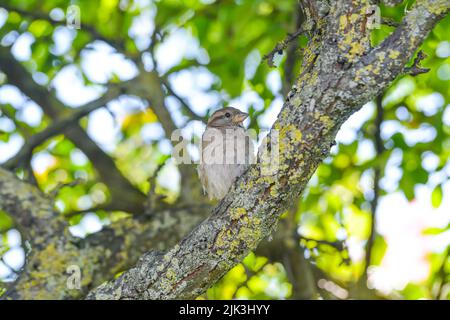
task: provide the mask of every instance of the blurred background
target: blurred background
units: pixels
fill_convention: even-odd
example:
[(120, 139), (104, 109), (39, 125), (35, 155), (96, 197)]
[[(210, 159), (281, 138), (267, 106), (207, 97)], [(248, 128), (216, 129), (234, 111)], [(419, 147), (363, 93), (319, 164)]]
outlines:
[[(299, 72), (307, 36), (302, 35), (268, 61), (264, 58), (287, 34), (297, 31), (302, 19), (295, 0), (76, 0), (72, 1), (52, 0), (2, 0), (0, 7), (0, 164), (54, 197), (57, 210), (69, 220), (71, 234), (82, 238), (131, 213), (132, 209), (104, 206), (114, 197), (98, 157), (90, 157), (93, 146), (103, 152), (132, 186), (143, 193), (153, 190), (172, 205), (182, 198), (181, 168), (171, 158), (170, 128), (181, 128), (184, 138), (189, 139), (189, 155), (194, 160), (198, 159), (197, 143), (204, 129), (204, 120), (218, 108), (229, 104), (251, 114), (245, 124), (264, 136), (275, 120), (286, 95)], [(368, 103), (348, 120), (339, 132), (331, 154), (315, 173), (302, 197), (284, 214), (278, 230), (257, 252), (251, 253), (200, 299), (289, 299), (293, 298), (352, 299), (370, 298), (405, 299), (450, 299), (450, 160), (450, 17), (446, 17), (435, 28), (420, 49), (427, 55), (421, 64), (431, 71), (416, 76), (402, 75), (380, 97)], [(8, 213), (0, 211), (0, 284), (15, 281), (25, 261), (26, 243)], [(396, 8), (381, 7), (381, 14), (386, 20), (399, 22), (412, 1), (406, 1)], [(163, 87), (161, 98), (147, 97), (145, 93), (154, 89), (145, 82), (144, 75), (153, 75)], [(375, 46), (395, 28), (382, 24), (371, 36)], [(64, 129), (75, 124), (87, 135), (63, 133)], [(79, 9), (80, 23), (67, 14), (70, 4)], [(31, 150), (18, 157), (25, 143), (36, 140)], [(72, 119), (59, 128), (50, 127), (66, 117)], [(36, 139), (36, 134), (49, 128), (44, 138)], [(89, 102), (108, 97), (89, 109)]]

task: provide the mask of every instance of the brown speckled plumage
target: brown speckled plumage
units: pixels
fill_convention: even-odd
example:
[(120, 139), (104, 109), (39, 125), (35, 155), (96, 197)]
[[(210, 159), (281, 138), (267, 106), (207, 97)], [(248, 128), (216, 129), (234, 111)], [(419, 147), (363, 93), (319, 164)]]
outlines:
[(254, 145), (243, 126), (242, 123), (249, 115), (232, 107), (225, 107), (213, 113), (209, 120), (205, 131), (202, 136), (201, 157), (198, 172), (201, 183), (210, 200), (215, 199), (222, 199), (226, 194), (236, 178), (244, 173), (249, 164), (253, 163), (255, 159), (254, 152)]

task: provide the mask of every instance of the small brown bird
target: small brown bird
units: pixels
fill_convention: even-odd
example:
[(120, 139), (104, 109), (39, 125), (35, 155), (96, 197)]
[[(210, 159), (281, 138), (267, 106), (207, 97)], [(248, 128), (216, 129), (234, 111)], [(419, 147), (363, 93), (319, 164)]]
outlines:
[(236, 178), (244, 173), (249, 165), (255, 162), (254, 147), (252, 140), (246, 131), (243, 126), (243, 121), (248, 117), (247, 113), (242, 112), (235, 108), (231, 107), (226, 107), (214, 112), (208, 121), (205, 132), (203, 133), (200, 151), (200, 163), (198, 169), (199, 176), (204, 192), (208, 194), (209, 199), (222, 199), (227, 193)]

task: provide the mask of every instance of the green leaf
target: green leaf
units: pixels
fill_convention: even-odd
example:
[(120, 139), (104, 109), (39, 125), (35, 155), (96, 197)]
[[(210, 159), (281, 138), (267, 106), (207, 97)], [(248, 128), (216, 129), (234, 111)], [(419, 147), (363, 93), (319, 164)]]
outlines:
[(438, 228), (427, 228), (429, 229), (425, 229), (423, 232), (424, 235), (436, 235), (440, 234), (445, 231), (446, 231), (446, 229)]
[(376, 236), (374, 243), (373, 249), (371, 253), (371, 263), (374, 265), (379, 265), (381, 262), (386, 252), (388, 246), (383, 236)]
[(5, 212), (1, 210), (0, 211), (0, 231), (3, 231), (8, 229), (12, 227), (13, 223), (13, 221), (11, 217)]
[(435, 187), (431, 194), (431, 201), (432, 205), (434, 208), (438, 208), (441, 205), (442, 201), (443, 193), (442, 189), (442, 185), (440, 184)]

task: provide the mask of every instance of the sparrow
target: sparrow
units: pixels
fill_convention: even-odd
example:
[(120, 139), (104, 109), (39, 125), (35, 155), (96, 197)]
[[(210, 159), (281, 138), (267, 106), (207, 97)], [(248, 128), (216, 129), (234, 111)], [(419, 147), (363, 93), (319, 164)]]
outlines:
[(216, 199), (220, 200), (225, 196), (235, 180), (245, 172), (250, 164), (255, 163), (255, 151), (252, 139), (248, 134), (243, 125), (243, 121), (248, 117), (248, 114), (232, 107), (225, 107), (214, 112), (209, 119), (202, 137), (200, 148), (200, 163), (198, 167), (198, 175), (204, 191), (210, 200)]

